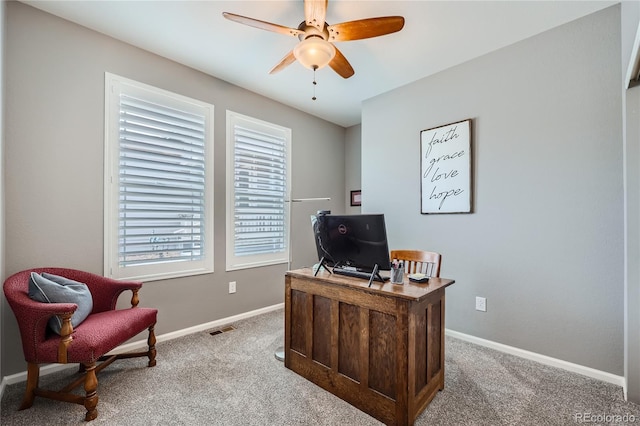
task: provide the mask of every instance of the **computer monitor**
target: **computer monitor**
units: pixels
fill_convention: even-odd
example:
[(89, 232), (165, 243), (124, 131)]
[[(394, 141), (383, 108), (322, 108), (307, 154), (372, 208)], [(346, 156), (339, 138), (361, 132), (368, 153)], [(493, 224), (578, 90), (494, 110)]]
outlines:
[(374, 266), (378, 265), (378, 270), (390, 270), (390, 262), (385, 223), (383, 214), (329, 215), (317, 215), (312, 220), (317, 251), (319, 259), (324, 259), (325, 263), (331, 266), (346, 267), (353, 267), (361, 271), (370, 272), (374, 270)]
[(318, 259), (323, 261), (325, 266), (334, 266), (334, 263), (325, 247), (323, 246), (323, 242), (322, 235), (324, 232), (324, 228), (325, 224), (323, 219), (318, 217), (324, 216), (331, 213), (329, 211), (318, 211), (316, 215), (310, 215), (314, 238)]

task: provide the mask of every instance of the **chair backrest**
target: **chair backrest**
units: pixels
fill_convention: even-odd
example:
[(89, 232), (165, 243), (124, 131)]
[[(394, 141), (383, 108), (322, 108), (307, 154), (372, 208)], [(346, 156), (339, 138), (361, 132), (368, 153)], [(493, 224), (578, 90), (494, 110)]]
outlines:
[(423, 273), (430, 277), (439, 277), (441, 262), (441, 254), (435, 252), (415, 250), (392, 250), (390, 253), (391, 260), (396, 259), (403, 262), (405, 271), (406, 274)]
[(70, 269), (50, 267), (52, 268), (36, 268), (22, 271), (14, 274), (7, 278), (3, 285), (3, 290), (8, 303), (14, 312), (17, 322), (20, 331), (25, 359), (29, 362), (38, 359), (38, 346), (47, 338), (47, 324), (51, 314), (46, 312), (44, 306), (48, 305), (33, 300), (28, 296), (29, 286), (29, 280), (31, 272), (35, 272), (39, 273), (46, 272), (57, 275), (61, 275), (71, 279), (84, 282), (90, 274), (80, 271)]

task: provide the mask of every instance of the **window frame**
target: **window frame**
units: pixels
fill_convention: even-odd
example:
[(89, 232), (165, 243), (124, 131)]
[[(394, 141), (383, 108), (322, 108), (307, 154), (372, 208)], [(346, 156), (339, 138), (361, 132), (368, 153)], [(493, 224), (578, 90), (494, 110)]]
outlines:
[[(286, 263), (290, 263), (290, 199), (291, 189), (292, 129), (228, 110), (226, 114), (226, 223), (226, 271), (231, 271)], [(284, 232), (285, 250), (281, 253), (274, 253), (246, 256), (236, 256), (234, 252), (235, 232), (235, 195), (234, 182), (235, 136), (234, 127), (237, 123), (246, 128), (264, 133), (275, 132), (274, 137), (283, 137), (285, 141), (286, 159), (285, 157), (286, 170), (284, 204)]]
[[(210, 104), (113, 74), (105, 72), (105, 76), (104, 177), (104, 275), (116, 279), (129, 279), (143, 281), (150, 281), (211, 273), (214, 272), (214, 153), (214, 106)], [(120, 93), (137, 96), (147, 101), (203, 115), (205, 122), (204, 153), (205, 165), (204, 194), (204, 227), (202, 249), (205, 257), (200, 260), (190, 260), (174, 261), (128, 266), (119, 266), (120, 198), (119, 172), (120, 168)]]

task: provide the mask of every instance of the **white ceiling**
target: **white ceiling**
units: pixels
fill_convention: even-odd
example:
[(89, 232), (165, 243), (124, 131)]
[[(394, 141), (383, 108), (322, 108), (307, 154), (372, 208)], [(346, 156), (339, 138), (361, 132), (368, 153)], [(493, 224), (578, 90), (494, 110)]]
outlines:
[(405, 26), (400, 32), (372, 39), (335, 43), (355, 69), (355, 76), (345, 80), (327, 66), (317, 72), (316, 100), (313, 102), (313, 72), (295, 63), (273, 76), (268, 73), (299, 41), (295, 38), (250, 27), (226, 20), (221, 13), (225, 11), (295, 28), (304, 20), (302, 0), (268, 1), (165, 1), (150, 0), (138, 1), (25, 1), (27, 4), (126, 42), (345, 127), (360, 123), (362, 101), (607, 7), (619, 1), (405, 1), (329, 0), (326, 21), (330, 24), (379, 16), (400, 15), (405, 17)]

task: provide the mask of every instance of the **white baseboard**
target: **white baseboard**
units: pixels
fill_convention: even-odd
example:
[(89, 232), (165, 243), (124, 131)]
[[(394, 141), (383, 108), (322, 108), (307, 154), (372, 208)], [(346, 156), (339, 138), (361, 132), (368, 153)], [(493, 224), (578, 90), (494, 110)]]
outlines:
[[(43, 365), (40, 369), (40, 377), (60, 371), (73, 368), (75, 369), (79, 368), (77, 364), (49, 364)], [(11, 385), (17, 383), (22, 382), (27, 380), (27, 372), (23, 371), (12, 375), (6, 376), (3, 379), (3, 383), (6, 383), (6, 385)], [(2, 396), (0, 393), (0, 399)]]
[(534, 361), (547, 365), (583, 375), (592, 378), (613, 384), (622, 387), (626, 394), (624, 377), (615, 375), (610, 373), (573, 363), (510, 346), (470, 335), (445, 328), (445, 335), (475, 344)]
[[(284, 308), (284, 302), (274, 305), (202, 324), (184, 329), (156, 336), (156, 342), (166, 341), (222, 326), (231, 323)], [(146, 338), (142, 340), (125, 344), (114, 349), (108, 354), (117, 354), (142, 349), (147, 347), (147, 343)], [(0, 400), (2, 397), (5, 386), (25, 381), (27, 380), (27, 371), (3, 377), (0, 387)], [(77, 364), (49, 364), (41, 367), (40, 372), (40, 377), (59, 371), (72, 368), (78, 369)]]
[[(576, 373), (622, 387), (626, 395), (626, 389), (624, 377), (543, 355), (448, 329), (447, 328), (444, 333), (448, 336), (530, 360)], [(167, 341), (203, 331), (216, 328), (227, 324), (284, 308), (284, 302), (274, 305), (206, 323), (157, 336), (156, 337), (157, 342)], [(0, 383), (0, 400), (6, 386), (25, 381), (27, 377), (27, 371), (3, 377)], [(147, 344), (146, 339), (121, 345), (109, 353), (113, 354), (122, 353), (145, 348)], [(49, 364), (41, 368), (40, 375), (42, 376), (70, 368), (77, 368), (77, 364)]]
[(4, 392), (4, 390), (6, 386), (6, 380), (3, 376), (3, 378), (0, 382), (0, 401), (2, 398), (2, 396)]
[[(275, 305), (270, 306), (228, 317), (176, 331), (164, 334), (156, 337), (156, 341), (159, 342), (171, 340), (192, 334), (222, 326), (231, 323), (284, 308), (284, 303), (280, 303)], [(147, 344), (146, 339), (140, 341), (122, 345), (112, 351), (113, 354), (127, 352), (146, 347)]]

